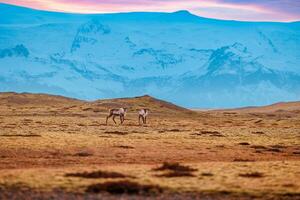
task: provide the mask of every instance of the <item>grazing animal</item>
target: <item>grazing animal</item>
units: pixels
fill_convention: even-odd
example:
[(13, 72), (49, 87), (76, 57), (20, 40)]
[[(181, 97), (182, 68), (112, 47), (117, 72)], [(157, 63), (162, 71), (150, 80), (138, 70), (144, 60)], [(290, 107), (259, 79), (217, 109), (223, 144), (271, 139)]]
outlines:
[(139, 115), (139, 123), (141, 126), (141, 118), (144, 125), (145, 124), (147, 123), (147, 117), (149, 113), (150, 110), (148, 109), (141, 109), (141, 111), (140, 109), (138, 113)]
[(108, 120), (110, 117), (114, 117), (112, 118), (115, 124), (117, 124), (115, 120), (115, 117), (118, 116), (120, 117), (120, 119), (122, 125), (125, 119), (125, 117), (127, 110), (127, 108), (120, 108), (116, 109), (115, 107), (115, 109), (111, 109), (109, 110), (109, 114), (106, 118), (106, 126), (108, 121)]

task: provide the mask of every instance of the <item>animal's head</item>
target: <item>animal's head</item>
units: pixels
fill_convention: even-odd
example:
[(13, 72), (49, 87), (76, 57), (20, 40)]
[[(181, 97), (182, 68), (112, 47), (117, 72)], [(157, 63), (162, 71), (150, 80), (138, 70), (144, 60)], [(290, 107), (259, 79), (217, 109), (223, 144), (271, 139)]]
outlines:
[(127, 108), (123, 108), (125, 113), (126, 112), (129, 110)]

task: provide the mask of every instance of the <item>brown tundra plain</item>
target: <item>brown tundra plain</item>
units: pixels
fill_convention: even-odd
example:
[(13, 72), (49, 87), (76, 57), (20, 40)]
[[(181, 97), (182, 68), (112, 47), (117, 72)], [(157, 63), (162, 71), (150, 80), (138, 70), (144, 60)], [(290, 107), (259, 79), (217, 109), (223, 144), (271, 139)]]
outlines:
[[(57, 96), (34, 94), (0, 93), (0, 199), (170, 199), (300, 199), (300, 102), (280, 103), (269, 106), (238, 109), (198, 111), (185, 109), (149, 96), (104, 100), (89, 102)], [(127, 107), (128, 111), (123, 124), (116, 117), (117, 125), (110, 118), (106, 126), (105, 121), (109, 108)], [(138, 125), (138, 110), (142, 108), (149, 108), (150, 112), (146, 125)]]

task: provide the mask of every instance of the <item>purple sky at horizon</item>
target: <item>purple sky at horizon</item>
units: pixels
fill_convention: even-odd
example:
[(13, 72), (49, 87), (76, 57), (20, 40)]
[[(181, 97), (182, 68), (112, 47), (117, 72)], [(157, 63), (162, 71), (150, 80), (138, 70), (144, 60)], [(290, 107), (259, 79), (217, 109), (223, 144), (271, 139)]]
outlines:
[(38, 9), (54, 11), (72, 12), (79, 13), (104, 13), (127, 12), (142, 11), (165, 12), (171, 12), (181, 10), (187, 10), (194, 14), (205, 17), (223, 19), (249, 21), (300, 21), (300, 0), (0, 0), (0, 2), (28, 7)]

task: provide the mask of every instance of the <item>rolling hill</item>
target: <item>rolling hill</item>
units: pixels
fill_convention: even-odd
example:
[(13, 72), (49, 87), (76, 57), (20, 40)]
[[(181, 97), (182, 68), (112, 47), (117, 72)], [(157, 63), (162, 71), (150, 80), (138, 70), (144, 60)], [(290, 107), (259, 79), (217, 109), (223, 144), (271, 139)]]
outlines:
[(295, 112), (300, 113), (300, 102), (282, 102), (270, 105), (258, 107), (246, 107), (230, 109), (214, 110), (192, 110), (178, 106), (172, 103), (155, 98), (148, 95), (124, 98), (106, 99), (91, 101), (85, 101), (67, 97), (54, 95), (43, 94), (21, 93), (7, 92), (1, 93), (0, 91), (0, 110), (7, 111), (7, 108), (18, 109), (18, 113), (27, 112), (33, 112), (38, 115), (47, 113), (47, 111), (51, 111), (48, 114), (62, 115), (70, 113), (81, 114), (97, 115), (100, 113), (108, 113), (108, 109), (114, 108), (127, 107), (129, 113), (136, 113), (139, 109), (148, 108), (152, 114), (171, 115), (179, 116), (188, 114), (194, 116), (196, 112), (204, 114), (206, 113), (225, 112), (253, 113), (290, 112)]
[(44, 94), (20, 93), (9, 92), (0, 93), (0, 103), (3, 110), (6, 110), (6, 108), (18, 109), (18, 113), (22, 113), (22, 111), (28, 111), (33, 110), (37, 115), (44, 114), (48, 111), (52, 111), (56, 114), (62, 114), (73, 113), (78, 114), (87, 113), (91, 114), (104, 113), (108, 113), (108, 110), (112, 108), (117, 108), (124, 107), (128, 108), (129, 113), (136, 113), (139, 109), (144, 108), (149, 108), (152, 114), (157, 113), (171, 115), (175, 114), (178, 115), (195, 113), (190, 110), (165, 101), (154, 98), (148, 95), (136, 97), (128, 98), (124, 98), (108, 99), (92, 101), (84, 101), (76, 99), (61, 96)]

